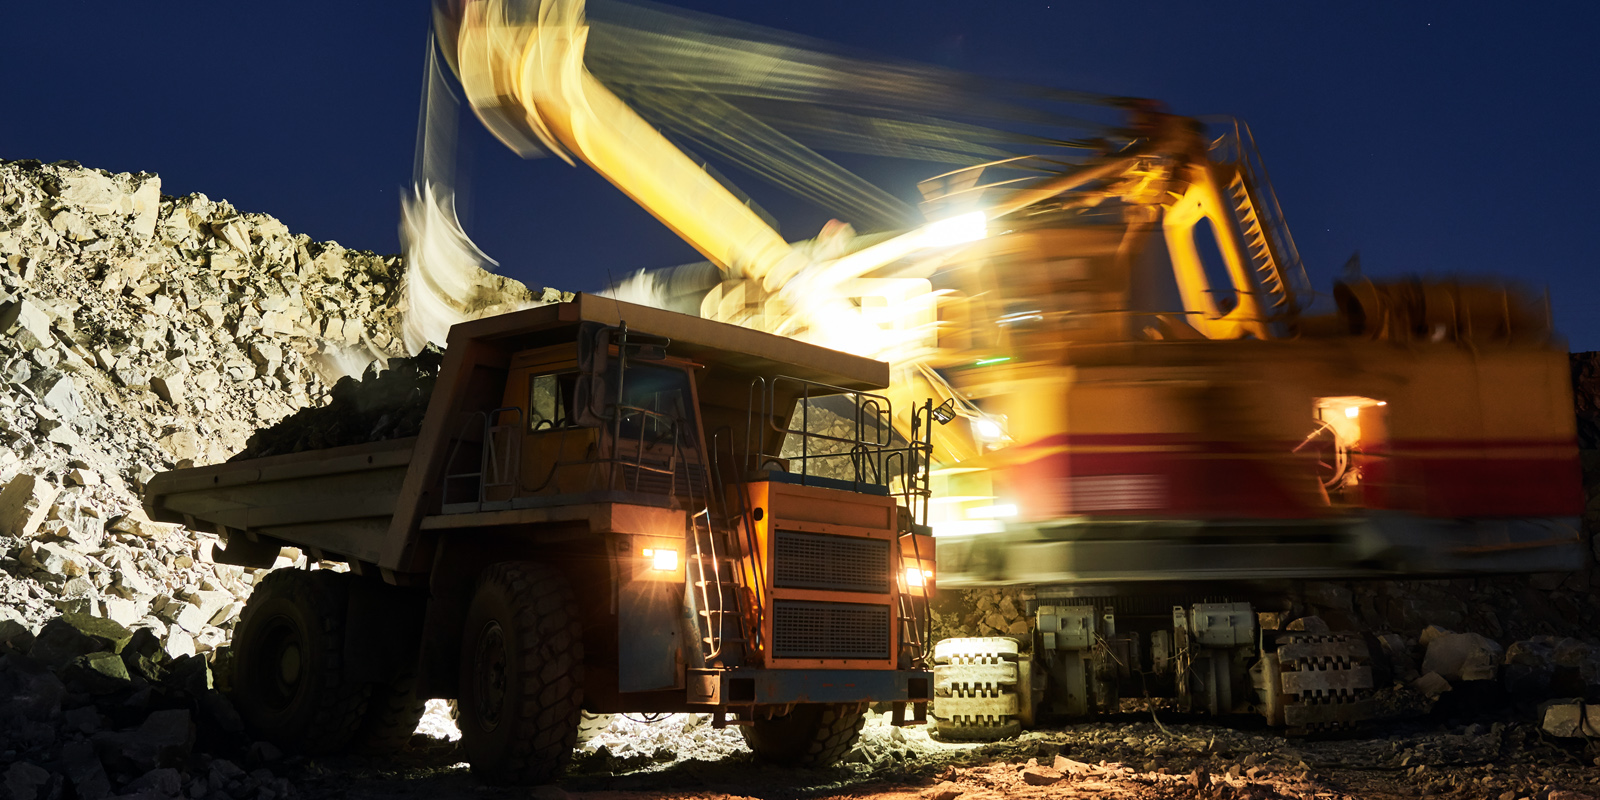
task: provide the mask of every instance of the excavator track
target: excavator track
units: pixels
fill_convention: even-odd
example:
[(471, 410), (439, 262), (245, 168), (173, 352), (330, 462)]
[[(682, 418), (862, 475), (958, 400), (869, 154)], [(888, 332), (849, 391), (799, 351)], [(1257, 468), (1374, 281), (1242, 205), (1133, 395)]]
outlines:
[(1357, 634), (1321, 634), (1290, 632), (1279, 635), (1276, 659), (1280, 688), (1282, 722), (1290, 734), (1305, 734), (1347, 729), (1374, 716), (1376, 709), (1372, 694), (1374, 686), (1369, 650), (1364, 640)]
[(1019, 649), (1016, 640), (1003, 637), (947, 639), (936, 644), (934, 650), (934, 682), (933, 727), (941, 738), (966, 741), (989, 741), (1018, 735), (1021, 730), (1019, 695)]

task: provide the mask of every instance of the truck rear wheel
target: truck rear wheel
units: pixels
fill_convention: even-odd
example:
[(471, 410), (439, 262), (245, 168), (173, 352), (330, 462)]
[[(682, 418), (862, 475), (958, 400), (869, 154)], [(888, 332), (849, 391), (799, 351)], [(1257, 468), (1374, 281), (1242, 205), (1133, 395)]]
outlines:
[(804, 767), (825, 767), (836, 762), (849, 752), (858, 738), (865, 719), (865, 706), (861, 704), (799, 704), (786, 715), (770, 717), (754, 716), (748, 725), (741, 726), (741, 731), (748, 745), (759, 760), (776, 765)]
[(515, 562), (493, 565), (481, 576), (466, 618), (462, 641), (458, 717), (463, 749), (475, 775), (489, 783), (545, 784), (557, 778), (570, 757), (577, 738), (582, 700), (583, 650), (575, 598), (562, 574), (538, 563)]
[(347, 592), (342, 573), (284, 569), (271, 572), (257, 584), (244, 608), (232, 642), (236, 665), (235, 704), (248, 729), (285, 749), (312, 754), (335, 752), (349, 743), (365, 713), (369, 686), (347, 680), (342, 669)]

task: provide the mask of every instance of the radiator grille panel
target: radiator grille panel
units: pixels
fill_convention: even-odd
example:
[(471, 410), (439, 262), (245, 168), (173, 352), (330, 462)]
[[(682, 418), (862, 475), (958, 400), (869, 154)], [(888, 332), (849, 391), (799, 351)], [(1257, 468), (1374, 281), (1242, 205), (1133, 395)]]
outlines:
[(890, 544), (888, 540), (812, 534), (780, 530), (776, 533), (774, 555), (774, 586), (778, 588), (810, 589), (885, 594), (890, 591)]
[(886, 659), (890, 657), (890, 619), (888, 605), (777, 600), (774, 604), (773, 632), (774, 636), (774, 657), (781, 658)]

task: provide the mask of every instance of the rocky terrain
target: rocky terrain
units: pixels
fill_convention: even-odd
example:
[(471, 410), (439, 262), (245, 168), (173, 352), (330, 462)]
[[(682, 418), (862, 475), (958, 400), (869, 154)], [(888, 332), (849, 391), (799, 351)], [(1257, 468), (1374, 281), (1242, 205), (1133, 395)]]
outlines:
[[(50, 165), (20, 161), (0, 165), (0, 446), (0, 698), (0, 780), (13, 797), (96, 797), (119, 791), (168, 796), (176, 792), (269, 799), (290, 789), (240, 766), (261, 767), (264, 747), (251, 749), (210, 671), (259, 572), (211, 563), (214, 537), (151, 521), (140, 511), (139, 488), (156, 470), (221, 461), (245, 449), (253, 434), (305, 409), (352, 405), (351, 375), (394, 384), (376, 373), (403, 356), (404, 273), (399, 260), (293, 234), (278, 220), (199, 195), (166, 197), (155, 174), (108, 174), (68, 162)], [(558, 292), (533, 293), (504, 279), (487, 277), (513, 305), (561, 298)], [(208, 768), (187, 758), (198, 736), (210, 752), (236, 755)], [(385, 430), (354, 433), (382, 439), (407, 423), (402, 413)], [(297, 444), (258, 438), (252, 447), (271, 452)], [(305, 557), (288, 550), (278, 563), (307, 565)]]

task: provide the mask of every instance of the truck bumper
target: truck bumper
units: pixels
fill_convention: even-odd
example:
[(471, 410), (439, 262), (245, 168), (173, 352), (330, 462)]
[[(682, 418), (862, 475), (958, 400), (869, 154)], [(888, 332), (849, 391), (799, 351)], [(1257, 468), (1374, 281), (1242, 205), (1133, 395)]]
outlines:
[(868, 702), (925, 703), (932, 698), (932, 672), (923, 670), (781, 669), (741, 669), (726, 670), (690, 670), (688, 676), (689, 704), (721, 707), (800, 703), (839, 703)]

